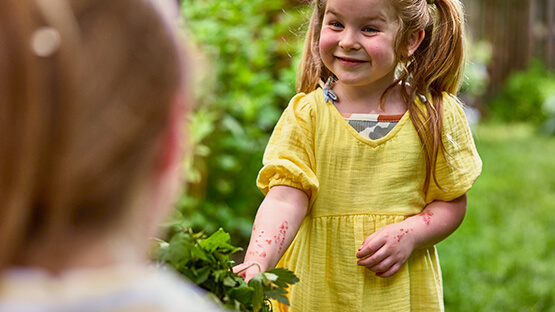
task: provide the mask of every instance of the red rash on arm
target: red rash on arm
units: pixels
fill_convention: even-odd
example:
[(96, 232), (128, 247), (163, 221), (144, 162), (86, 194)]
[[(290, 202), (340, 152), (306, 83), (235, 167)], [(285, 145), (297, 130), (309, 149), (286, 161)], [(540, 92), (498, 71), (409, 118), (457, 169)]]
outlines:
[(278, 254), (281, 253), (285, 239), (286, 233), (289, 227), (288, 226), (288, 222), (286, 221), (284, 221), (280, 227), (280, 231), (278, 235), (274, 237), (276, 244), (279, 243), (279, 245)]
[(398, 242), (400, 242), (403, 237), (411, 231), (413, 231), (413, 229), (409, 229), (405, 230), (404, 229), (400, 229), (401, 234), (397, 235), (396, 237)]
[(433, 212), (427, 210), (421, 213), (421, 217), (422, 217), (424, 222), (428, 225), (430, 224), (433, 214)]
[[(282, 256), (293, 240), (306, 214), (309, 200), (308, 195), (302, 190), (287, 186), (277, 185), (272, 187), (265, 197), (258, 210), (252, 227), (253, 231), (243, 264), (236, 265), (233, 271), (242, 271), (241, 276), (247, 281), (261, 271), (265, 271), (274, 268)], [(259, 264), (257, 267), (248, 267), (253, 263)], [(246, 268), (246, 272), (241, 270)]]

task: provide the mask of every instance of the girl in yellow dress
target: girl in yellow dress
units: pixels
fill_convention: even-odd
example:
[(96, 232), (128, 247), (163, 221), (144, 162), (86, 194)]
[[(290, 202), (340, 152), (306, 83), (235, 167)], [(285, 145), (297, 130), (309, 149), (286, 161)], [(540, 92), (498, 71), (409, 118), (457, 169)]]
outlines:
[(456, 97), (463, 73), (464, 49), (464, 17), (460, 0), (319, 0), (315, 2), (298, 77), (298, 94), (293, 98), (276, 126), (264, 155), (264, 166), (258, 176), (258, 186), (266, 195), (256, 215), (251, 240), (243, 263), (233, 269), (248, 280), (258, 273), (278, 266), (293, 270), (300, 280), (289, 292), (291, 306), (278, 305), (281, 311), (443, 311), (441, 271), (434, 245), (449, 236), (462, 223), (466, 210), (466, 193), (480, 174), (481, 164), (461, 104)]

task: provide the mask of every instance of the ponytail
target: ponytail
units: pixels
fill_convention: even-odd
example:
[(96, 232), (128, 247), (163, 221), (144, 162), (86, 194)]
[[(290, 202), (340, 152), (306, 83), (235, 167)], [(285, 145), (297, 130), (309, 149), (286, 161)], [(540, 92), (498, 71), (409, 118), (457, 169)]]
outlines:
[(418, 92), (424, 94), (428, 91), (439, 94), (442, 92), (447, 92), (451, 94), (457, 94), (462, 81), (464, 65), (464, 15), (461, 4), (459, 0), (435, 0), (432, 4), (428, 4), (431, 17), (431, 22), (425, 30), (428, 41), (426, 45), (423, 43), (415, 53), (413, 62), (409, 65), (409, 71), (413, 76), (413, 82), (418, 89)]
[[(400, 29), (396, 42), (396, 53), (404, 69), (396, 82), (390, 86), (384, 95), (399, 83), (410, 86), (401, 90), (412, 121), (415, 126), (424, 150), (426, 167), (426, 177), (422, 188), (426, 194), (432, 180), (441, 189), (436, 177), (436, 163), (440, 149), (448, 162), (448, 154), (442, 142), (443, 120), (443, 92), (456, 96), (462, 82), (464, 66), (464, 16), (461, 0), (436, 0), (432, 1), (420, 0), (390, 1), (399, 14)], [(421, 29), (425, 29), (425, 36), (422, 42), (413, 55), (409, 56), (406, 50), (411, 34)], [(420, 94), (425, 110), (416, 105), (414, 99)]]

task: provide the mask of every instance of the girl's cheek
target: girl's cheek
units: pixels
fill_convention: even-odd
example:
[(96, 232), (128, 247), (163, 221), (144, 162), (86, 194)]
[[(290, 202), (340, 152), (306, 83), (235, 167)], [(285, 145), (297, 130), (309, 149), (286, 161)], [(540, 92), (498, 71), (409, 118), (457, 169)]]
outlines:
[(324, 60), (329, 60), (332, 56), (333, 47), (336, 45), (336, 39), (325, 30), (324, 29), (321, 33), (319, 44), (319, 48), (321, 57)]
[(319, 42), (321, 46), (328, 46), (328, 47), (332, 45), (336, 42), (337, 38), (336, 39), (337, 36), (334, 31), (331, 30), (325, 27), (323, 28), (322, 29), (320, 35), (320, 42)]
[(365, 49), (368, 54), (375, 60), (379, 60), (382, 62), (390, 63), (395, 61), (395, 54), (394, 50), (392, 46), (390, 48), (390, 43), (386, 42), (376, 42), (372, 44), (365, 45)]

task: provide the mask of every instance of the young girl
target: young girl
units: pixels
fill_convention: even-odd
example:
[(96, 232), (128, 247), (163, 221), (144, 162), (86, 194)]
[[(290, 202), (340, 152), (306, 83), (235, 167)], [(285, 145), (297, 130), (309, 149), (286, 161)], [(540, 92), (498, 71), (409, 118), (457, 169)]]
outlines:
[(91, 0), (1, 0), (0, 6), (0, 311), (216, 311), (193, 287), (170, 272), (152, 270), (148, 266), (147, 250), (159, 224), (170, 211), (179, 187), (185, 105), (186, 69), (172, 20), (163, 12), (178, 13), (175, 0), (121, 0), (113, 1)]
[[(294, 97), (278, 122), (264, 155), (264, 166), (258, 176), (258, 186), (266, 195), (255, 218), (251, 240), (243, 263), (234, 269), (248, 280), (259, 272), (278, 266), (292, 269), (301, 281), (290, 289), (290, 311), (443, 311), (441, 273), (434, 245), (449, 236), (462, 222), (466, 208), (466, 193), (481, 172), (481, 163), (460, 103), (455, 97), (463, 72), (463, 15), (460, 0), (320, 0), (315, 2), (299, 73), (298, 88), (301, 93)], [(320, 81), (328, 81), (323, 88), (317, 88)], [(287, 306), (279, 305), (280, 311), (287, 311)]]

